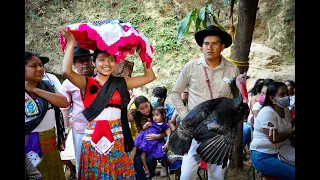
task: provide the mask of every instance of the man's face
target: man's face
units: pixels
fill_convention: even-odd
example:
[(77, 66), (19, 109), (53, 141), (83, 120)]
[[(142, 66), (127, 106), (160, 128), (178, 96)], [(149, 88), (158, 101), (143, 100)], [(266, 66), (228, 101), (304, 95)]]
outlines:
[(220, 57), (220, 55), (225, 46), (224, 44), (221, 44), (221, 40), (219, 36), (206, 36), (204, 39), (202, 46), (202, 50), (204, 54), (205, 59), (208, 60), (214, 60)]
[(86, 56), (83, 56), (75, 57), (75, 61), (74, 65), (77, 70), (78, 73), (84, 76), (92, 76), (93, 72), (92, 56), (90, 55)]

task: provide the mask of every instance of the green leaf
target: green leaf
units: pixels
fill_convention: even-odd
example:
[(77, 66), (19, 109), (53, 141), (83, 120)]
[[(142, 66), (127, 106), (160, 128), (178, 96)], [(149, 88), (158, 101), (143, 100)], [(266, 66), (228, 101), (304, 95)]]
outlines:
[(213, 9), (212, 4), (208, 4), (210, 5), (207, 5), (207, 9), (213, 16), (214, 12)]
[(189, 23), (190, 21), (190, 17), (192, 12), (188, 12), (190, 13), (187, 13), (185, 18), (183, 18), (179, 24), (178, 28), (176, 29), (178, 29), (177, 33), (178, 39), (180, 39), (186, 31)]
[(210, 17), (208, 13), (206, 11), (206, 25), (209, 26), (211, 25)]
[(177, 34), (178, 38), (178, 42), (179, 44), (181, 40), (183, 36), (183, 35), (189, 32), (189, 29), (191, 22), (196, 20), (197, 16), (197, 9), (192, 10), (194, 11), (188, 13), (184, 19), (182, 19), (182, 20), (179, 24), (178, 29), (177, 27), (178, 31)]
[(213, 20), (215, 24), (219, 27), (219, 29), (225, 32), (227, 31), (220, 25), (216, 19), (215, 15), (214, 17), (213, 15)]
[(190, 18), (189, 24), (188, 25), (186, 33), (190, 32), (189, 31), (189, 28), (191, 24), (192, 20), (193, 21), (195, 22), (198, 16), (198, 9), (195, 8), (192, 12)]
[(198, 31), (200, 29), (200, 25), (201, 21), (200, 17), (198, 16), (196, 20), (195, 27), (196, 27), (196, 31)]
[(202, 7), (200, 10), (199, 17), (201, 21), (204, 21), (205, 19), (206, 7)]
[[(208, 22), (207, 24), (208, 18), (207, 13), (205, 13), (205, 18), (202, 22), (203, 27), (206, 28), (208, 27)], [(210, 21), (209, 24), (210, 26)]]

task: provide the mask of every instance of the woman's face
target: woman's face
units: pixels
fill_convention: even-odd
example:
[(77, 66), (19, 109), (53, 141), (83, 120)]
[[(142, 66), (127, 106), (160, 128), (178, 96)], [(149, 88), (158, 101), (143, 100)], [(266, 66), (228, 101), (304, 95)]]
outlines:
[(267, 87), (268, 86), (263, 86), (260, 93), (260, 96), (266, 95)]
[(27, 81), (31, 81), (40, 82), (43, 77), (44, 73), (44, 69), (43, 65), (41, 61), (38, 57), (34, 56), (32, 56), (28, 61), (26, 65), (25, 66), (25, 80)]
[(145, 102), (138, 105), (140, 106), (137, 108), (138, 112), (139, 110), (141, 114), (145, 115), (149, 115), (151, 108), (150, 107), (150, 103), (149, 102)]
[(116, 63), (115, 56), (111, 55), (106, 52), (102, 52), (97, 55), (97, 56), (95, 64), (96, 66), (97, 71), (101, 74), (105, 76), (110, 76), (115, 69)]
[[(275, 98), (279, 99), (280, 98), (288, 96), (287, 95), (287, 93), (288, 91), (286, 86), (280, 86), (276, 94), (275, 93)], [(273, 101), (275, 100), (274, 98)]]

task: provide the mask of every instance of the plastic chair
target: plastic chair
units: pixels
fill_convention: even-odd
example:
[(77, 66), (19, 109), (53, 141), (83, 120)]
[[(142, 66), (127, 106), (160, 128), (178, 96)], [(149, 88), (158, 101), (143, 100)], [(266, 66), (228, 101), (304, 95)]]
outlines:
[(205, 162), (201, 160), (199, 164), (198, 171), (197, 173), (200, 180), (202, 180), (202, 178), (199, 171), (202, 170), (204, 171), (203, 175), (204, 179), (207, 179), (208, 178), (207, 173), (208, 166), (206, 162), (205, 164)]

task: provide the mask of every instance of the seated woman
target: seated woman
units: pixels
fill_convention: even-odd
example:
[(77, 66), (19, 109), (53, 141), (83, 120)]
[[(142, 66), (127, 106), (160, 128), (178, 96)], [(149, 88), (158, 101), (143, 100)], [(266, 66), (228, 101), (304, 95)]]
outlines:
[(164, 139), (154, 140), (147, 140), (146, 137), (149, 134), (160, 134), (164, 132), (165, 132), (167, 136), (170, 136), (171, 132), (171, 130), (167, 122), (165, 109), (163, 106), (155, 106), (153, 109), (153, 119), (144, 124), (143, 129), (144, 129), (138, 136), (134, 141), (136, 148), (133, 149), (135, 150), (140, 149), (138, 150), (142, 151), (141, 157), (145, 172), (146, 176), (146, 177), (150, 177), (150, 175), (148, 167), (146, 163), (146, 156), (147, 154), (153, 157), (154, 158), (160, 159), (164, 159), (165, 158), (164, 151), (166, 151), (168, 147), (169, 138), (168, 137), (165, 144)]
[[(136, 107), (136, 109), (131, 109), (129, 113), (128, 114), (128, 121), (133, 122), (131, 121), (135, 121), (138, 133), (142, 132), (143, 128), (143, 125), (152, 119), (152, 107), (150, 103), (146, 97), (144, 96), (139, 96), (135, 98), (134, 103)], [(136, 154), (132, 154), (133, 157), (134, 155), (134, 166), (138, 180), (144, 180), (146, 179), (146, 175), (144, 171), (143, 164), (141, 160), (141, 157), (142, 151), (141, 151), (137, 149)], [(156, 159), (149, 155), (147, 155), (146, 160), (150, 175), (150, 177), (154, 177), (155, 175), (155, 170), (157, 162)], [(149, 140), (163, 139), (166, 135), (167, 134), (164, 133), (160, 134), (150, 134), (146, 135), (146, 139)]]
[(287, 180), (295, 179), (295, 167), (288, 164), (278, 159), (278, 149), (283, 145), (290, 145), (290, 139), (295, 133), (295, 128), (292, 127), (289, 117), (289, 109), (287, 108), (289, 105), (289, 98), (287, 95), (287, 88), (285, 84), (281, 82), (275, 82), (270, 84), (268, 88), (266, 93), (266, 97), (264, 102), (263, 107), (259, 112), (254, 124), (253, 139), (250, 146), (252, 163), (256, 170), (260, 172), (265, 175), (275, 178), (284, 180), (289, 179)]
[(290, 117), (292, 120), (295, 115), (295, 82), (291, 80), (286, 80), (285, 83), (288, 89), (288, 95), (290, 98), (290, 106), (287, 107), (290, 109)]
[(267, 90), (267, 87), (275, 80), (269, 79), (259, 79), (256, 81), (260, 80), (258, 81), (260, 82), (256, 82), (255, 87), (251, 91), (257, 93), (251, 99), (249, 104), (250, 106), (250, 113), (247, 122), (244, 122), (243, 127), (243, 139), (242, 146), (245, 151), (245, 149), (244, 148), (246, 144), (250, 143), (251, 139), (251, 134), (252, 134), (250, 126), (253, 130), (254, 129), (253, 124), (254, 124), (254, 120), (256, 117), (259, 111), (262, 107), (262, 103), (260, 105), (260, 102), (263, 102), (264, 100), (265, 94)]
[(261, 90), (260, 95), (257, 102), (255, 103), (254, 104), (251, 111), (252, 111), (253, 117), (254, 118), (256, 118), (258, 114), (258, 113), (262, 107), (262, 106), (264, 102), (267, 89), (269, 85), (273, 82), (275, 81), (271, 79), (266, 79), (265, 81), (264, 79), (263, 85)]
[(245, 148), (248, 143), (250, 143), (251, 139), (251, 129), (253, 116), (252, 108), (254, 103), (257, 102), (258, 99), (260, 95), (264, 80), (265, 79), (257, 79), (255, 83), (253, 88), (248, 92), (249, 98), (248, 104), (250, 109), (250, 113), (249, 113), (247, 121), (244, 121), (243, 124), (243, 131), (242, 144), (243, 154), (245, 158), (246, 152), (246, 148)]
[(49, 61), (49, 59), (30, 52), (25, 52), (25, 140), (25, 152), (27, 157), (33, 165), (35, 167), (39, 170), (42, 176), (42, 179), (66, 180), (63, 169), (63, 165), (60, 159), (59, 150), (64, 150), (65, 144), (64, 123), (61, 111), (59, 107), (67, 107), (68, 105), (67, 99), (61, 94), (47, 81), (43, 81), (41, 80), (44, 74), (43, 64)]

